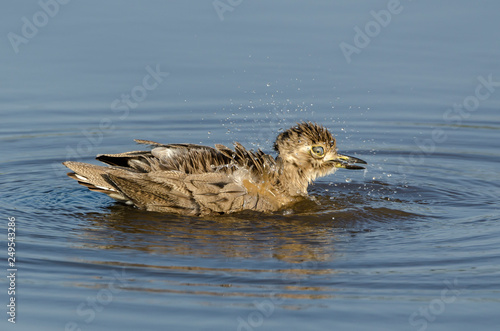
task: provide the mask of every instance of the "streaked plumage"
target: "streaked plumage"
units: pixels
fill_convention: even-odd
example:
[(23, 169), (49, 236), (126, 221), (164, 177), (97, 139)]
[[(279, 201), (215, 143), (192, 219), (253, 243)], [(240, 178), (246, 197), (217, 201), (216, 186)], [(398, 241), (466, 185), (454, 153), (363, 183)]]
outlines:
[(267, 212), (276, 211), (307, 195), (307, 187), (316, 178), (335, 172), (336, 168), (364, 169), (351, 163), (367, 163), (359, 159), (337, 154), (335, 139), (325, 127), (309, 122), (303, 122), (278, 135), (274, 147), (279, 155), (275, 158), (260, 151), (248, 150), (236, 142), (233, 149), (217, 144), (215, 148), (191, 144), (170, 144), (166, 145), (146, 140), (136, 140), (137, 143), (151, 145), (152, 151), (135, 151), (117, 154), (98, 155), (96, 159), (110, 166), (102, 166), (70, 161), (63, 164), (75, 172), (67, 174), (91, 190), (104, 193), (117, 200), (148, 211), (168, 212), (190, 215), (222, 214), (248, 210)]

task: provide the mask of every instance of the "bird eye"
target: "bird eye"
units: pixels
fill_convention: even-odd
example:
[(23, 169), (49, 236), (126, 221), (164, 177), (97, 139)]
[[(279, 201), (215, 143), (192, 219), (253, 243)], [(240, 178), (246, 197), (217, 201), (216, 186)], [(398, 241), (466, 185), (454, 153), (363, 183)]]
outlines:
[(313, 146), (311, 149), (311, 154), (312, 152), (313, 156), (322, 157), (324, 156), (324, 148), (321, 146)]

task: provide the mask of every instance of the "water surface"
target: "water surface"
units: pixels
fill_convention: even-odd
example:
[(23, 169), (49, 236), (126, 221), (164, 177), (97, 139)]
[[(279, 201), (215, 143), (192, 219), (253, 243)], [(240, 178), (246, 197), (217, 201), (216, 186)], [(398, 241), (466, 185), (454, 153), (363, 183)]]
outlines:
[[(375, 18), (369, 13), (387, 9), (388, 1), (318, 3), (245, 1), (224, 13), (222, 22), (211, 2), (70, 1), (15, 52), (7, 36), (10, 31), (22, 36), (23, 16), (30, 20), (42, 9), (36, 0), (5, 4), (1, 14), (0, 89), (0, 183), (2, 230), (7, 231), (7, 217), (16, 217), (17, 311), (16, 325), (7, 322), (6, 313), (0, 322), (3, 329), (158, 330), (368, 330), (496, 330), (500, 321), (500, 247), (499, 176), (500, 86), (479, 87), (483, 97), (470, 105), (482, 80), (500, 81), (500, 45), (497, 41), (499, 4), (492, 2), (447, 1), (401, 1), (402, 10), (347, 63), (339, 43), (354, 44), (356, 25), (362, 29)], [(313, 198), (270, 216), (249, 212), (222, 217), (200, 218), (146, 212), (117, 204), (106, 196), (90, 192), (66, 177), (65, 159), (96, 163), (94, 155), (139, 149), (133, 138), (156, 140), (164, 143), (241, 144), (271, 153), (276, 134), (301, 120), (317, 121), (333, 130), (340, 151), (368, 161), (367, 171), (339, 171), (309, 187)], [(8, 302), (6, 277), (2, 277), (2, 301)], [(145, 76), (160, 72), (156, 80)]]

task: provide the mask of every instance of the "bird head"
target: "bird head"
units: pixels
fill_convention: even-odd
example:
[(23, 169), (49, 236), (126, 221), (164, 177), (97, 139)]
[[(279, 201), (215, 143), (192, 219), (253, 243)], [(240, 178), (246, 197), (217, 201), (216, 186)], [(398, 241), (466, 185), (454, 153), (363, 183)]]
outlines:
[(324, 127), (314, 123), (308, 122), (301, 122), (295, 126), (279, 134), (275, 142), (274, 147), (283, 163), (295, 166), (302, 172), (309, 182), (319, 177), (335, 172), (338, 168), (355, 169), (365, 169), (355, 164), (367, 164), (363, 160), (350, 156), (339, 154), (336, 147), (336, 141), (330, 132)]

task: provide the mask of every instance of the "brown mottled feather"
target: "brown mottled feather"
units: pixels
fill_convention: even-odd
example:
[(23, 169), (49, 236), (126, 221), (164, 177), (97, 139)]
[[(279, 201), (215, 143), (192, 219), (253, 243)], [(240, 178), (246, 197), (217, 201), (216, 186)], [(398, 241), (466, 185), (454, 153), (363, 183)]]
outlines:
[[(153, 146), (152, 151), (136, 151), (114, 154), (97, 155), (97, 160), (109, 165), (108, 167), (69, 161), (63, 164), (75, 172), (67, 174), (91, 190), (104, 193), (117, 200), (128, 203), (145, 210), (195, 215), (231, 213), (248, 209), (266, 212), (275, 211), (295, 201), (299, 197), (307, 195), (307, 185), (316, 178), (335, 171), (336, 167), (345, 167), (345, 157), (337, 154), (333, 136), (326, 128), (310, 122), (302, 122), (279, 135), (274, 145), (279, 154), (276, 159), (260, 150), (254, 151), (245, 149), (240, 143), (234, 143), (234, 150), (218, 143), (215, 148), (191, 144), (163, 144), (147, 140), (136, 140), (137, 143)], [(311, 154), (311, 146), (323, 146), (325, 153), (320, 159)], [(357, 163), (364, 163), (360, 159), (351, 158)], [(350, 166), (353, 169), (361, 167)]]

